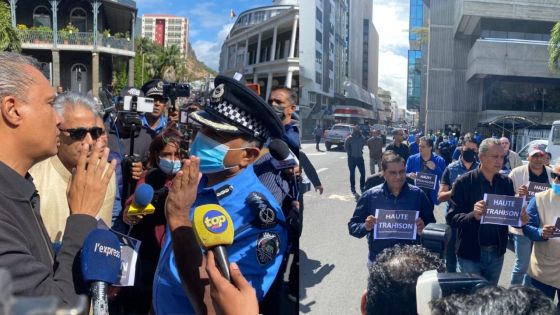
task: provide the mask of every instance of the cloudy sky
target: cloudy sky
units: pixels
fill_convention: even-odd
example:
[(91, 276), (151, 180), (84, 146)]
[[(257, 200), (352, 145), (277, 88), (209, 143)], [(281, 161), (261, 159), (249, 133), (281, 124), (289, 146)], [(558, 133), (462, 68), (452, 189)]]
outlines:
[[(198, 0), (136, 0), (140, 15), (148, 13), (165, 13), (188, 17), (190, 21), (190, 41), (198, 59), (217, 71), (221, 46), (235, 20), (230, 18), (230, 10), (233, 9), (236, 15), (248, 9), (272, 4), (272, 0), (232, 0), (220, 1), (208, 0), (204, 1)], [(406, 104), (406, 95), (408, 32), (409, 0), (372, 0), (374, 5), (374, 20), (380, 39), (379, 66), (379, 86), (392, 92), (393, 97), (403, 108)]]

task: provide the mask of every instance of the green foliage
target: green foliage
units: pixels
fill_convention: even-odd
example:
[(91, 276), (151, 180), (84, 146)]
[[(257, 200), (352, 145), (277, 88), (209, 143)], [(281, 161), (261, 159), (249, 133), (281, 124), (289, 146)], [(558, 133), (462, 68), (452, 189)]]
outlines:
[(560, 68), (560, 21), (554, 25), (551, 31), (551, 37), (549, 43), (549, 68), (554, 72), (559, 72)]
[(122, 91), (128, 84), (128, 77), (127, 66), (128, 62), (123, 58), (113, 57), (113, 64), (112, 81), (112, 85), (115, 91)]
[(17, 34), (16, 29), (12, 27), (11, 22), (11, 11), (10, 7), (7, 3), (2, 1), (0, 4), (0, 51), (21, 51), (21, 42)]
[(59, 37), (60, 37), (65, 40), (70, 38), (71, 35), (79, 32), (79, 29), (71, 23), (68, 23), (65, 27), (59, 30), (58, 33)]

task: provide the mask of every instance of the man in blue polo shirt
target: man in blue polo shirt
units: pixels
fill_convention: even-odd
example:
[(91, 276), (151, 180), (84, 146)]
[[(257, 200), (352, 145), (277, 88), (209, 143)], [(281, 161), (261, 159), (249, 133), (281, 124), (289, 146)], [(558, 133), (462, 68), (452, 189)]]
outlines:
[(393, 210), (406, 210), (419, 211), (419, 218), (416, 220), (417, 232), (420, 236), (425, 225), (436, 221), (433, 212), (433, 205), (420, 188), (406, 183), (406, 176), (404, 159), (396, 154), (387, 154), (382, 161), (383, 175), (385, 179), (385, 183), (374, 187), (364, 193), (358, 201), (352, 217), (348, 223), (349, 232), (353, 237), (361, 238), (367, 235), (369, 248), (368, 263), (368, 267), (372, 264), (376, 257), (383, 249), (391, 247), (396, 244), (412, 244), (416, 242), (411, 240), (391, 239), (374, 240), (373, 233), (374, 226), (377, 220), (375, 213), (376, 209)]
[[(157, 314), (201, 314), (212, 313), (212, 305), (207, 286), (207, 274), (199, 272), (204, 266), (202, 251), (196, 243), (191, 221), (199, 205), (219, 204), (230, 214), (234, 228), (234, 241), (227, 249), (229, 261), (237, 264), (240, 270), (254, 288), (260, 300), (266, 294), (276, 276), (287, 248), (287, 235), (285, 219), (280, 207), (272, 195), (261, 183), (255, 174), (252, 164), (259, 154), (263, 144), (268, 138), (282, 138), (283, 126), (274, 112), (260, 97), (236, 80), (219, 75), (215, 80), (215, 88), (204, 111), (192, 113), (190, 117), (202, 126), (191, 146), (189, 161), (184, 161), (183, 172), (177, 175), (183, 177), (187, 172), (190, 179), (189, 184), (172, 185), (166, 205), (167, 230), (154, 280), (153, 293), (153, 308)], [(196, 165), (198, 158), (201, 167), (187, 170), (192, 164)], [(203, 175), (199, 181), (198, 168)]]

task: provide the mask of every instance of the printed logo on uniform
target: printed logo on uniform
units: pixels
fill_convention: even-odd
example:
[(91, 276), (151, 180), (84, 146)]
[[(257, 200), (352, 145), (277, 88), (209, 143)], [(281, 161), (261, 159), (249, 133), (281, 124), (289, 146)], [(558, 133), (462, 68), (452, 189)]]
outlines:
[(215, 87), (211, 95), (211, 97), (212, 101), (216, 102), (220, 102), (221, 101), (225, 91), (224, 84), (222, 83)]
[(278, 234), (270, 232), (263, 232), (258, 235), (257, 241), (256, 254), (259, 264), (264, 265), (274, 260), (274, 259), (278, 254), (280, 250), (280, 243)]
[(218, 234), (224, 232), (228, 226), (228, 222), (226, 216), (220, 212), (216, 210), (210, 210), (204, 215), (203, 220), (205, 226), (207, 230), (213, 233)]

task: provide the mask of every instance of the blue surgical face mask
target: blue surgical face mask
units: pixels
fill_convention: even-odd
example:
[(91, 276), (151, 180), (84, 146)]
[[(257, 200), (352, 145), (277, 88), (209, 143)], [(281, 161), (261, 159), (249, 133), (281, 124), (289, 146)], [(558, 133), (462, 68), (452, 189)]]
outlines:
[(191, 145), (190, 151), (190, 155), (194, 155), (200, 159), (200, 171), (204, 174), (211, 174), (234, 168), (235, 166), (226, 167), (224, 164), (224, 160), (226, 155), (229, 150), (235, 150), (246, 149), (244, 148), (232, 149), (225, 145), (205, 135), (201, 132), (199, 132)]
[(560, 184), (557, 184), (553, 182), (551, 187), (553, 192), (554, 192), (555, 195), (560, 196)]
[(158, 164), (159, 167), (161, 171), (165, 173), (165, 174), (172, 175), (176, 174), (181, 168), (181, 162), (182, 161), (178, 160), (173, 161), (168, 159), (160, 158)]

